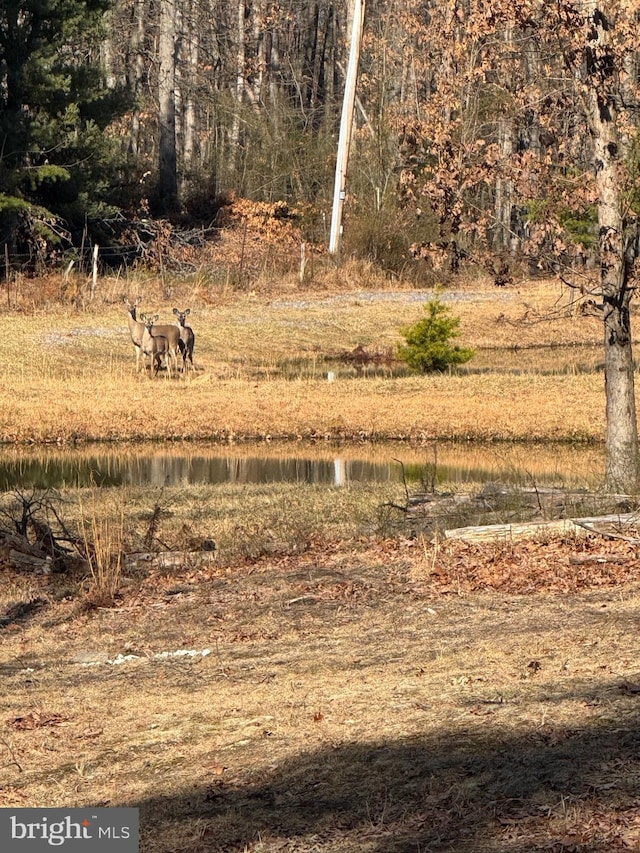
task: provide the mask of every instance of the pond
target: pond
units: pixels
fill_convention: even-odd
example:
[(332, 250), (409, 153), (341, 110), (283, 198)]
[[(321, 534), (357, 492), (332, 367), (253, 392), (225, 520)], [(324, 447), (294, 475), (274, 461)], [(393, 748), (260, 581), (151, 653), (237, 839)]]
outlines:
[[(514, 375), (533, 374), (538, 375), (581, 374), (603, 372), (602, 345), (563, 345), (502, 348), (481, 348), (476, 351), (471, 361), (456, 368), (456, 372), (463, 375), (488, 373)], [(259, 379), (280, 377), (293, 380), (304, 378), (317, 379), (321, 378), (354, 379), (373, 377), (402, 377), (410, 374), (408, 367), (396, 358), (390, 348), (379, 350), (372, 348), (357, 347), (341, 354), (285, 359), (275, 364), (255, 366), (249, 371), (252, 377)]]
[(469, 445), (442, 442), (417, 448), (401, 444), (349, 445), (299, 444), (214, 445), (202, 443), (104, 446), (100, 445), (69, 449), (40, 448), (35, 450), (11, 447), (0, 451), (0, 492), (14, 489), (141, 486), (185, 486), (197, 484), (248, 483), (261, 484), (288, 482), (343, 486), (355, 483), (405, 482), (413, 490), (423, 487), (429, 490), (445, 484), (501, 482), (527, 485), (596, 487), (603, 477), (604, 455), (602, 448), (560, 445)]

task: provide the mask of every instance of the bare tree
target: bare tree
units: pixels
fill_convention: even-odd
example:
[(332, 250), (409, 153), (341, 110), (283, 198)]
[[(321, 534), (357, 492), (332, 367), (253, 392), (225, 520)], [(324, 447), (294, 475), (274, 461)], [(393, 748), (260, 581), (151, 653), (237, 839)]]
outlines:
[(133, 154), (139, 154), (140, 120), (140, 113), (144, 75), (144, 47), (146, 20), (145, 11), (145, 0), (134, 0), (131, 9), (131, 19), (128, 43), (128, 55), (125, 61), (125, 67), (130, 91), (133, 97), (134, 104), (131, 117), (130, 149)]
[[(429, 35), (430, 69), (436, 86), (423, 105), (421, 133), (429, 141), (430, 155), (425, 173), (424, 196), (439, 220), (441, 246), (456, 247), (461, 239), (476, 258), (491, 258), (491, 250), (508, 248), (514, 206), (519, 207), (526, 222), (526, 252), (542, 264), (560, 270), (565, 281), (573, 281), (572, 265), (583, 289), (599, 292), (603, 301), (606, 405), (606, 482), (616, 491), (635, 490), (640, 479), (630, 316), (639, 239), (634, 199), (637, 158), (633, 154), (637, 132), (638, 85), (635, 4), (618, 0), (604, 4), (594, 0), (569, 0), (552, 4), (527, 0), (494, 0), (490, 7), (478, 1), (448, 2), (421, 8), (420, 24)], [(571, 231), (571, 220), (588, 217), (589, 209), (597, 211), (597, 226), (592, 235), (599, 262), (599, 280), (593, 281), (578, 267), (582, 246)]]
[(160, 0), (159, 39), (158, 55), (159, 59), (158, 82), (158, 98), (159, 110), (158, 115), (159, 133), (158, 188), (158, 203), (160, 212), (167, 212), (176, 207), (178, 196), (177, 166), (176, 117), (176, 57), (175, 53), (176, 37), (176, 0)]
[(630, 184), (631, 148), (637, 132), (634, 113), (638, 106), (637, 75), (633, 73), (633, 56), (636, 51), (634, 19), (629, 8), (632, 4), (602, 3), (592, 0), (579, 5), (584, 40), (579, 74), (585, 89), (584, 106), (594, 145), (593, 159), (598, 206), (600, 281), (603, 301), (606, 401), (607, 482), (612, 488), (626, 490), (637, 489), (640, 475), (630, 312), (630, 302), (635, 289), (633, 282), (639, 237), (637, 217), (627, 201)]

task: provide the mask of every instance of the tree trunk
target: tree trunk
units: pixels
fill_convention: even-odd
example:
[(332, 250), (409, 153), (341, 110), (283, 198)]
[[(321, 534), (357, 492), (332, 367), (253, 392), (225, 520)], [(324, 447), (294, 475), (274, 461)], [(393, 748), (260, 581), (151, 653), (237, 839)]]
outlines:
[(638, 438), (634, 386), (634, 377), (629, 314), (629, 296), (627, 290), (624, 294), (614, 293), (604, 296), (605, 314), (604, 326), (605, 340), (606, 435), (606, 484), (611, 491), (633, 492), (637, 489), (639, 478)]
[(616, 69), (607, 52), (607, 18), (593, 5), (593, 32), (586, 51), (589, 118), (594, 140), (594, 164), (598, 203), (600, 278), (604, 308), (605, 385), (606, 397), (606, 485), (613, 491), (632, 492), (638, 488), (640, 469), (629, 302), (633, 293), (629, 280), (635, 253), (636, 241), (623, 214), (625, 201), (621, 175), (624, 171), (622, 165), (628, 154), (625, 147), (625, 138), (618, 130), (618, 113), (611, 78)]
[(160, 130), (159, 151), (158, 200), (161, 214), (168, 212), (176, 207), (178, 194), (177, 176), (175, 78), (175, 50), (176, 20), (175, 3), (171, 0), (162, 0), (160, 12), (159, 71), (158, 85), (159, 93), (159, 126)]
[(181, 198), (184, 197), (197, 172), (197, 147), (198, 117), (196, 101), (200, 39), (198, 8), (197, 0), (184, 0), (178, 10), (177, 30), (179, 34), (176, 68), (176, 137), (180, 156), (179, 161), (182, 165), (180, 187)]
[(195, 156), (198, 125), (197, 120), (196, 97), (197, 78), (199, 57), (199, 33), (197, 24), (195, 4), (191, 4), (191, 15), (188, 25), (189, 42), (188, 47), (188, 87), (185, 99), (184, 136), (184, 160), (187, 171), (192, 174), (197, 165)]
[(612, 145), (597, 139), (596, 168), (600, 168), (597, 180), (600, 200), (599, 211), (601, 282), (604, 307), (605, 386), (606, 396), (606, 484), (613, 491), (632, 492), (638, 487), (640, 471), (631, 330), (629, 305), (632, 293), (628, 279), (626, 235), (620, 212), (622, 203), (621, 191), (617, 181), (618, 171), (611, 155)]
[(244, 0), (238, 0), (236, 10), (237, 29), (236, 34), (236, 50), (235, 105), (229, 135), (229, 145), (228, 170), (231, 180), (235, 182), (236, 177), (234, 173), (237, 167), (240, 142), (241, 108), (243, 102), (245, 88), (246, 66), (245, 23), (246, 5)]
[[(512, 180), (506, 175), (498, 172), (495, 181), (495, 194), (494, 211), (495, 225), (493, 239), (493, 249), (499, 256), (503, 253), (510, 253), (512, 249), (513, 236), (511, 228), (514, 193)], [(514, 145), (513, 140), (513, 126), (511, 118), (503, 115), (498, 120), (499, 143), (502, 157), (505, 162), (510, 162), (513, 156)]]

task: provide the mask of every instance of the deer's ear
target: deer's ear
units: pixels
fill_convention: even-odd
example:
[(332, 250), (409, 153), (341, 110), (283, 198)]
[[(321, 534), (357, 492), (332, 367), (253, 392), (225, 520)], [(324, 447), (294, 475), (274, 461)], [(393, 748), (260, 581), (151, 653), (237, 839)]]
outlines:
[(173, 314), (175, 315), (179, 315), (180, 311), (176, 308), (173, 309)]
[(188, 307), (184, 312), (185, 316), (186, 315), (190, 314), (190, 310)]

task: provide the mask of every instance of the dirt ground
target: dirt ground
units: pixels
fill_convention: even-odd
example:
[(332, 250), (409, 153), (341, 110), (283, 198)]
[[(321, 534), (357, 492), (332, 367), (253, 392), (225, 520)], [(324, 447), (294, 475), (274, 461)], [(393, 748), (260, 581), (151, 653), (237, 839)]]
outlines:
[[(0, 807), (138, 806), (143, 853), (599, 853), (640, 849), (640, 536), (606, 538), (599, 535), (513, 543), (430, 542), (401, 528), (375, 533), (367, 522), (356, 531), (332, 521), (330, 508), (295, 489), (272, 501), (240, 495), (244, 516), (217, 500), (210, 513), (228, 534), (222, 557), (207, 568), (133, 572), (121, 578), (114, 606), (90, 607), (85, 578), (18, 574), (0, 563)], [(386, 438), (602, 441), (604, 396), (591, 345), (602, 340), (599, 320), (579, 311), (550, 285), (500, 291), (499, 301), (457, 298), (463, 344), (479, 349), (477, 372), (469, 375), (325, 380), (322, 357), (343, 349), (395, 347), (400, 327), (416, 320), (416, 305), (393, 299), (371, 301), (359, 283), (326, 298), (269, 293), (219, 296), (186, 288), (165, 298), (158, 284), (144, 293), (146, 306), (191, 305), (198, 335), (197, 372), (169, 383), (135, 374), (119, 281), (101, 283), (102, 304), (79, 309), (70, 326), (67, 309), (36, 305), (10, 316), (18, 337), (5, 345), (0, 417), (4, 442), (68, 444), (85, 440), (313, 437), (366, 440)], [(200, 489), (191, 488), (182, 508), (165, 507), (185, 541), (211, 518)], [(560, 343), (584, 347), (590, 360), (569, 372), (557, 364)], [(321, 364), (317, 376), (285, 377), (283, 365)], [(155, 514), (134, 513), (129, 497), (126, 515), (149, 532)], [(258, 529), (263, 543), (286, 543), (277, 554), (249, 548)], [(497, 372), (488, 361), (496, 347), (510, 355)], [(15, 369), (16, 339), (32, 370)], [(523, 351), (531, 371), (516, 364)]]
[(17, 576), (0, 569), (15, 602), (0, 618), (0, 806), (138, 806), (141, 819), (141, 851), (228, 853), (408, 853), (450, 851), (590, 853), (640, 848), (640, 668), (638, 630), (640, 561), (635, 544), (597, 537), (539, 542), (434, 545), (402, 538), (326, 543), (305, 552), (176, 574), (127, 579), (117, 607), (87, 611), (68, 593), (68, 579)]

